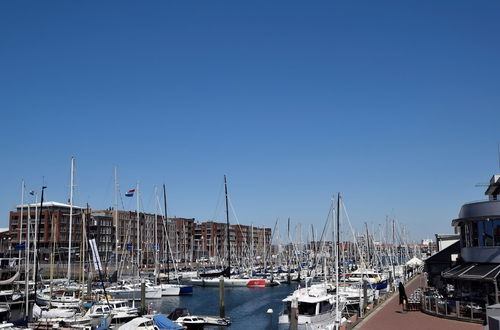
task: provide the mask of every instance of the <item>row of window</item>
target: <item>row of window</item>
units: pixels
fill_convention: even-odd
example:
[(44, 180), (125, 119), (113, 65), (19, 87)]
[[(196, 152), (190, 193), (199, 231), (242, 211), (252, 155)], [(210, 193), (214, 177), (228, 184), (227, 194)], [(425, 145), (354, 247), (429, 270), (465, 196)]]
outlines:
[(496, 219), (492, 220), (488, 220), (465, 223), (460, 224), (461, 238), (462, 244), (466, 247), (500, 246), (500, 219)]

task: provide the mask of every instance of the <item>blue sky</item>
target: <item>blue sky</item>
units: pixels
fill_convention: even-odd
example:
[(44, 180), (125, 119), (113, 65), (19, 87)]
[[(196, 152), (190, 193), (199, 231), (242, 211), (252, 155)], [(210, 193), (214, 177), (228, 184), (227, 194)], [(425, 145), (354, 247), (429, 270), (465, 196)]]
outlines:
[[(217, 206), (223, 175), (228, 174), (231, 200), (241, 223), (272, 226), (277, 216), (283, 224), (288, 216), (304, 227), (314, 224), (319, 230), (327, 214), (332, 193), (342, 192), (353, 226), (384, 224), (387, 214), (406, 226), (414, 239), (451, 232), (450, 223), (464, 202), (483, 198), (484, 187), (478, 188), (473, 184), (487, 181), (494, 172), (499, 172), (497, 152), (500, 112), (500, 4), (495, 1), (246, 1), (150, 1), (146, 2), (4, 1), (0, 3), (0, 145), (1, 151), (0, 226), (6, 226), (10, 209), (20, 201), (20, 182), (24, 178), (28, 189), (39, 189), (45, 179), (47, 200), (66, 201), (69, 195), (69, 157), (76, 156), (76, 203), (102, 209), (113, 205), (113, 166), (117, 165), (122, 194), (140, 181), (145, 211), (154, 211), (153, 186), (167, 183), (171, 215), (206, 220), (223, 216)], [(124, 199), (125, 209), (134, 209), (134, 200)]]

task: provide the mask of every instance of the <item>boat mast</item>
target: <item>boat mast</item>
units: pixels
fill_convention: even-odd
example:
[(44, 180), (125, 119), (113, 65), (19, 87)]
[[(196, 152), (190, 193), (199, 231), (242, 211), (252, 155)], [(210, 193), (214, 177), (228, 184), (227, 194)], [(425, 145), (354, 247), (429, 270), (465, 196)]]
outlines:
[(167, 283), (169, 283), (169, 254), (170, 250), (169, 243), (169, 238), (168, 219), (167, 203), (166, 194), (166, 188), (164, 183), (163, 185), (164, 205), (164, 222), (166, 230), (166, 243), (167, 243), (166, 247), (167, 251), (166, 250), (167, 260)]
[(115, 190), (114, 211), (115, 233), (115, 270), (117, 273), (117, 277), (118, 275), (118, 266), (119, 262), (118, 257), (119, 235), (118, 213), (118, 187), (117, 170), (117, 166), (115, 166), (114, 169), (114, 186)]
[(158, 195), (158, 190), (156, 185), (154, 189), (155, 198), (157, 202), (156, 205), (154, 219), (154, 241), (155, 271), (155, 284), (157, 284), (159, 274), (158, 273), (159, 267), (158, 252), (159, 254), (158, 244), (157, 225), (158, 217), (157, 213), (159, 204)]
[(27, 205), (28, 209), (27, 222), (27, 237), (26, 242), (25, 259), (26, 257), (25, 264), (25, 296), (26, 300), (25, 305), (25, 314), (27, 318), (29, 315), (29, 270), (30, 248), (30, 236), (31, 214), (30, 205), (28, 201)]
[[(18, 242), (19, 248), (22, 243), (22, 238), (23, 224), (24, 218), (23, 220), (24, 201), (24, 180), (22, 180), (21, 185), (21, 203), (20, 218), (19, 237), (19, 238)], [(20, 265), (21, 253), (21, 249), (19, 249), (19, 259), (18, 261)]]
[(139, 228), (140, 224), (139, 207), (139, 183), (137, 183), (136, 188), (137, 195), (136, 196), (136, 224), (136, 234), (137, 254), (137, 271), (138, 279), (140, 276), (140, 267), (141, 263), (140, 258), (140, 245), (139, 247), (140, 241), (140, 233)]
[(335, 313), (336, 311), (335, 318), (335, 329), (339, 329), (340, 324), (339, 311), (339, 266), (340, 244), (340, 201), (341, 197), (339, 192), (338, 194), (337, 199), (337, 205), (336, 228), (336, 262), (335, 266), (336, 272), (336, 296)]
[[(33, 247), (33, 270), (36, 268), (37, 257), (37, 253), (38, 229), (39, 226), (38, 221), (38, 194), (39, 193), (35, 192), (35, 227)], [(36, 276), (35, 271), (33, 271), (33, 280), (34, 282)]]
[[(42, 185), (42, 191), (41, 196), (40, 207), (39, 212), (38, 221), (40, 221), (42, 213), (43, 207), (44, 194), (44, 190), (48, 187)], [(35, 280), (35, 293), (36, 291), (38, 276), (38, 269), (39, 271), (38, 262), (39, 258), (37, 256), (36, 260), (34, 276), (35, 277), (34, 282)], [(38, 256), (39, 251), (38, 250), (39, 243), (40, 239), (40, 225), (38, 225), (38, 229), (36, 243), (36, 255)]]
[(224, 175), (225, 196), (226, 213), (227, 231), (227, 239), (228, 259), (228, 270), (229, 268), (228, 278), (230, 278), (230, 273), (231, 271), (230, 266), (231, 260), (230, 241), (230, 237), (229, 218), (228, 201), (227, 182), (226, 175)]
[(74, 157), (71, 157), (71, 169), (70, 190), (70, 208), (69, 229), (68, 251), (68, 264), (67, 277), (69, 283), (71, 276), (71, 260), (72, 238), (72, 232), (73, 210), (73, 195), (74, 173)]

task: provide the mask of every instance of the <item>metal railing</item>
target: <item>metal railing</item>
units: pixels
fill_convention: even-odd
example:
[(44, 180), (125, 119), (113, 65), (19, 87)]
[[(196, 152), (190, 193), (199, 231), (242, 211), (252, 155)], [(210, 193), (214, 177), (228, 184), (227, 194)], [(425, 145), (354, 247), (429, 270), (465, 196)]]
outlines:
[(422, 300), (422, 311), (432, 315), (455, 319), (478, 323), (482, 323), (486, 316), (485, 308), (474, 302), (448, 299), (437, 296), (429, 296), (425, 295)]

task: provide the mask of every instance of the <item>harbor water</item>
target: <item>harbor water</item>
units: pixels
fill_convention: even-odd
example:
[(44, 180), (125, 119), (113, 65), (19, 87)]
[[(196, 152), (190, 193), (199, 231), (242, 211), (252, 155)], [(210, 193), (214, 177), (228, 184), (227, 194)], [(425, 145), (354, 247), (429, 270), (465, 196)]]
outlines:
[[(292, 284), (283, 284), (275, 287), (255, 288), (225, 288), (225, 316), (230, 318), (232, 324), (228, 327), (205, 327), (205, 329), (277, 329), (278, 320), (278, 316), (282, 309), (282, 300), (296, 289), (299, 284), (296, 283)], [(157, 300), (148, 300), (147, 302), (154, 310), (167, 315), (177, 307), (187, 308), (192, 315), (219, 315), (219, 288), (211, 287), (194, 287), (194, 292), (192, 296), (177, 296), (163, 297)], [(273, 310), (272, 317), (265, 312), (269, 309)]]

